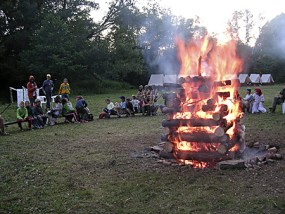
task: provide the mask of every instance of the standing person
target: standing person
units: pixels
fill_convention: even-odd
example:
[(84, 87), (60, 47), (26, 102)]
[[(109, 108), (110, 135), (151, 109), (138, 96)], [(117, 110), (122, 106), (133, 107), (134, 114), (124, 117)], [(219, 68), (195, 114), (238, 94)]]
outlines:
[(68, 82), (68, 79), (66, 78), (64, 78), (63, 83), (61, 83), (58, 94), (61, 95), (62, 100), (63, 98), (67, 98), (69, 101), (70, 90), (71, 92), (70, 86)]
[(264, 95), (262, 93), (261, 89), (257, 88), (256, 87), (255, 92), (253, 96), (254, 100), (252, 108), (252, 113), (255, 114), (253, 113), (258, 113), (260, 112), (265, 113), (266, 111), (266, 110), (263, 105), (263, 104), (265, 100)]
[(32, 122), (29, 118), (28, 115), (28, 111), (26, 107), (25, 106), (24, 100), (20, 102), (20, 106), (17, 110), (17, 122), (20, 129), (23, 130), (22, 126), (22, 122), (28, 122), (29, 131), (31, 128)]
[(31, 75), (29, 78), (29, 82), (27, 83), (28, 97), (30, 101), (31, 106), (33, 106), (34, 103), (36, 98), (37, 98), (37, 91), (36, 93), (37, 88), (37, 84), (36, 84), (34, 76)]
[(51, 75), (49, 74), (47, 74), (47, 79), (43, 82), (42, 89), (46, 97), (46, 110), (49, 110), (50, 109), (50, 105), (51, 101), (52, 93), (54, 85), (52, 80), (51, 79)]

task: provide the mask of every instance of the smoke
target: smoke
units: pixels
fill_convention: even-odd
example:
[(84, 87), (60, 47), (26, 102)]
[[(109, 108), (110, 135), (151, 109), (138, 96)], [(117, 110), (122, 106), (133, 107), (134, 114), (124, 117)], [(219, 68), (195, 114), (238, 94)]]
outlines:
[(177, 57), (177, 49), (175, 41), (177, 37), (185, 41), (189, 41), (192, 37), (194, 33), (198, 28), (195, 29), (193, 20), (189, 19), (185, 19), (168, 14), (165, 14), (161, 16), (150, 16), (145, 19), (143, 23), (144, 29), (143, 33), (139, 37), (139, 45), (142, 49), (142, 52), (145, 60), (150, 69), (151, 73), (174, 74), (178, 74), (180, 69), (180, 63)]
[(260, 51), (267, 55), (284, 60), (285, 60), (285, 27), (284, 29), (285, 23), (285, 14), (280, 14), (280, 15), (276, 17), (262, 28), (261, 33), (256, 43), (256, 49)]

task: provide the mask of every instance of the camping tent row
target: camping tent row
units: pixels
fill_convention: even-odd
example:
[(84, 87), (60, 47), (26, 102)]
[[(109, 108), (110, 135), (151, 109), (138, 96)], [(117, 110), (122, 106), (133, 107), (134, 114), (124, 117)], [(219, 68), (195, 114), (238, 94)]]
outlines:
[[(187, 76), (175, 75), (170, 75), (156, 74), (152, 74), (149, 80), (148, 85), (158, 87), (166, 86), (170, 86), (173, 85), (178, 84), (178, 79), (181, 77), (185, 77)], [(232, 80), (237, 79), (237, 76), (235, 75), (231, 75), (227, 77), (227, 81), (228, 79)], [(190, 77), (192, 77), (191, 75)]]
[[(240, 74), (237, 78), (237, 75), (229, 75), (224, 78), (226, 80), (233, 80), (238, 79), (241, 84), (248, 84), (252, 83), (254, 84), (258, 84), (263, 83), (261, 84), (270, 83), (274, 83), (274, 81), (271, 75), (272, 74), (263, 74), (260, 78), (260, 75), (258, 74), (251, 74), (250, 76), (247, 74)], [(178, 79), (184, 76), (176, 75), (170, 75), (156, 74), (152, 74), (149, 80), (148, 85), (153, 86), (160, 87), (168, 85), (176, 84), (178, 83)]]
[(251, 84), (249, 83), (258, 84), (263, 84), (274, 83), (274, 82), (273, 78), (271, 74), (262, 74), (262, 76), (261, 76), (258, 74), (251, 74), (250, 76), (247, 74), (240, 74), (238, 78), (240, 83), (243, 84)]

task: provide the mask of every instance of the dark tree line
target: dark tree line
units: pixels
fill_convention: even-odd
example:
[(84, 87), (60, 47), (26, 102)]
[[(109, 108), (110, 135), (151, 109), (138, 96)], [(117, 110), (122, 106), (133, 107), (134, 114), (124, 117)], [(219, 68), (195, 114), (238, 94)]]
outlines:
[[(27, 77), (31, 74), (35, 75), (38, 82), (42, 81), (47, 73), (51, 73), (54, 78), (60, 80), (67, 76), (73, 84), (83, 87), (95, 88), (107, 79), (136, 85), (147, 82), (148, 76), (152, 73), (177, 73), (179, 69), (179, 64), (176, 58), (176, 49), (174, 37), (178, 36), (188, 40), (193, 36), (194, 32), (199, 31), (202, 35), (206, 32), (205, 28), (197, 26), (193, 19), (186, 19), (172, 15), (169, 11), (161, 8), (154, 1), (142, 10), (138, 9), (134, 0), (114, 0), (109, 6), (109, 10), (99, 23), (95, 23), (90, 16), (90, 11), (97, 11), (100, 5), (97, 1), (85, 0), (1, 0), (0, 5), (0, 89), (2, 94), (7, 94), (9, 86), (20, 87), (26, 83)], [(250, 31), (253, 25), (252, 16), (249, 11), (235, 13), (229, 24), (233, 38), (239, 40), (239, 49), (240, 55), (247, 59), (245, 71), (272, 73), (280, 81), (285, 81), (284, 70), (284, 52), (278, 42), (284, 38), (282, 30), (284, 23), (284, 15), (279, 16), (261, 28), (261, 33), (254, 47), (250, 47), (249, 43), (252, 38)], [(241, 39), (238, 33), (241, 28), (245, 29), (245, 39)], [(241, 26), (238, 19), (243, 19), (245, 24)]]

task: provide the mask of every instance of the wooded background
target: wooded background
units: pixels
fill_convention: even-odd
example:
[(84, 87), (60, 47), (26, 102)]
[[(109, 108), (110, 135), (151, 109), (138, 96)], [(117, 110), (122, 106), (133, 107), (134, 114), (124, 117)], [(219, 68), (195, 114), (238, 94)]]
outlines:
[[(8, 86), (19, 87), (26, 85), (29, 75), (34, 75), (40, 86), (47, 73), (51, 74), (57, 85), (67, 76), (74, 88), (80, 88), (91, 92), (102, 92), (107, 88), (120, 88), (147, 83), (148, 77), (153, 73), (179, 73), (179, 64), (176, 58), (176, 47), (174, 38), (178, 36), (188, 40), (198, 31), (201, 35), (206, 33), (206, 28), (200, 25), (199, 18), (189, 19), (175, 16), (168, 10), (162, 8), (153, 0), (145, 8), (138, 8), (136, 0), (114, 0), (109, 6), (108, 12), (99, 22), (95, 22), (90, 15), (90, 11), (98, 11), (99, 5), (98, 1), (82, 0), (0, 0), (0, 88), (1, 94), (8, 95)], [(260, 17), (254, 17), (249, 10), (235, 11), (229, 19), (228, 29), (232, 38), (238, 41), (238, 54), (245, 60), (243, 73), (271, 73), (276, 82), (285, 82), (285, 14), (281, 14), (263, 26), (259, 26), (259, 38), (253, 38), (253, 28), (264, 18)], [(250, 45), (253, 40), (257, 40), (254, 46)]]

